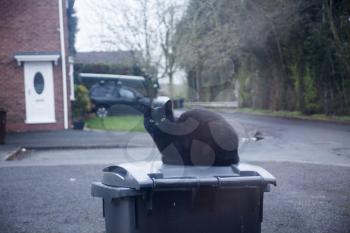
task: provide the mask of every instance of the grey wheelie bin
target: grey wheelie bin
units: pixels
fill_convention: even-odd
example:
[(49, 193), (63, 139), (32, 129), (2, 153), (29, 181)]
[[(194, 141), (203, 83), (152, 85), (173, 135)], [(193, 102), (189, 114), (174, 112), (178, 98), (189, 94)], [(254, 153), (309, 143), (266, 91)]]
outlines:
[(156, 162), (147, 162), (129, 163), (105, 168), (102, 181), (93, 183), (91, 188), (92, 196), (103, 198), (103, 213), (106, 225), (106, 233), (222, 233), (260, 233), (263, 216), (263, 202), (264, 192), (270, 191), (270, 185), (277, 185), (274, 177), (261, 167), (245, 164), (234, 165), (226, 167), (201, 167), (165, 165), (158, 161)]

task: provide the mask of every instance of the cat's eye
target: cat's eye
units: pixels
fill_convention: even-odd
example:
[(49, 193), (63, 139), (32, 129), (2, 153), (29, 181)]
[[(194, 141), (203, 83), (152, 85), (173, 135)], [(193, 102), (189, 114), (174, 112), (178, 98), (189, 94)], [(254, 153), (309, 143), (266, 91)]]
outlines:
[(167, 119), (164, 117), (159, 120), (162, 122), (163, 122)]
[(155, 121), (152, 119), (149, 120), (150, 123), (154, 123)]

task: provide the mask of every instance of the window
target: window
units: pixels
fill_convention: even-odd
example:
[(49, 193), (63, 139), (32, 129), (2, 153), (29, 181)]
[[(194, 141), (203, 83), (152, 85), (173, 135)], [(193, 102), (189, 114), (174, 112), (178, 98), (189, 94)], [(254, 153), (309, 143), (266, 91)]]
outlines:
[(121, 97), (124, 98), (129, 99), (133, 99), (135, 98), (135, 94), (131, 91), (127, 89), (121, 88), (119, 92)]
[(91, 88), (91, 96), (94, 97), (109, 97), (113, 96), (113, 86), (103, 85), (98, 85)]
[(36, 92), (38, 95), (42, 94), (42, 93), (44, 89), (44, 83), (45, 85), (43, 75), (39, 72), (37, 72), (34, 77), (34, 88)]

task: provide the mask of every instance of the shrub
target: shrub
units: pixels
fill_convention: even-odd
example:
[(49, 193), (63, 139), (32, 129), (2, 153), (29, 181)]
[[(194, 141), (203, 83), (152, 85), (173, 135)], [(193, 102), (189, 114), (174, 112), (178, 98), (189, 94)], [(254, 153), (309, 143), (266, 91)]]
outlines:
[(78, 120), (84, 119), (86, 116), (91, 110), (91, 103), (88, 89), (83, 85), (78, 85), (76, 86), (75, 87), (75, 100), (72, 105), (73, 109), (73, 119)]
[(313, 114), (317, 112), (319, 108), (317, 101), (317, 87), (316, 89), (314, 78), (309, 69), (306, 69), (306, 72), (304, 78), (304, 103), (305, 105), (303, 111), (306, 114)]

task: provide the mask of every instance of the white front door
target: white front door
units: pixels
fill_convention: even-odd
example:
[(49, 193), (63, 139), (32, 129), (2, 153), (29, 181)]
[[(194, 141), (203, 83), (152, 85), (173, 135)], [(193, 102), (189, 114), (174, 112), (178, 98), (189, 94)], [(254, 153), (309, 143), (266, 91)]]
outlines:
[(53, 71), (52, 62), (25, 62), (24, 65), (25, 92), (26, 108), (26, 124), (55, 123), (55, 108), (54, 99), (53, 76)]

